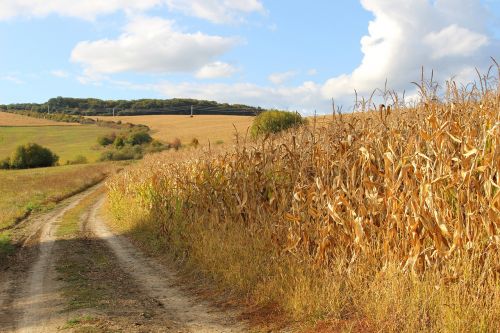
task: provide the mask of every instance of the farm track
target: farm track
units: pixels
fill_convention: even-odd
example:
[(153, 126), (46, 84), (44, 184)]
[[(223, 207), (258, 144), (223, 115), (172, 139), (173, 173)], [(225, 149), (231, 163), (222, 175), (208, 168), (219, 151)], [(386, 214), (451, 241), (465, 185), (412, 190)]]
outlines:
[(0, 304), (1, 308), (0, 317), (0, 332), (54, 332), (64, 319), (60, 317), (56, 318), (59, 311), (62, 307), (64, 301), (59, 294), (60, 284), (56, 278), (53, 254), (59, 249), (55, 235), (57, 223), (65, 213), (75, 207), (82, 200), (96, 190), (101, 185), (97, 185), (65, 200), (53, 210), (44, 214), (31, 216), (17, 225), (12, 229), (18, 242), (22, 245), (13, 261), (14, 265), (7, 270), (2, 278), (2, 290), (0, 290), (1, 299)]
[[(108, 278), (127, 282), (120, 286), (116, 286), (116, 305), (112, 312), (107, 313), (96, 309), (86, 309), (77, 313), (65, 310), (68, 302), (63, 293), (64, 283), (56, 270), (59, 259), (72, 253), (76, 243), (59, 241), (56, 235), (58, 224), (65, 213), (76, 207), (87, 197), (99, 189), (99, 185), (64, 201), (51, 212), (41, 215), (31, 217), (14, 228), (23, 241), (12, 266), (0, 273), (0, 332), (24, 333), (29, 332), (57, 332), (72, 318), (83, 313), (97, 314), (101, 329), (95, 332), (119, 331), (128, 332), (248, 332), (245, 325), (237, 321), (236, 314), (220, 311), (182, 291), (173, 271), (152, 259), (145, 257), (123, 236), (115, 235), (105, 224), (99, 214), (99, 210), (104, 200), (100, 199), (81, 214), (81, 229), (87, 236), (79, 241), (82, 248), (89, 247), (94, 248), (94, 253), (103, 253), (109, 257), (114, 266)], [(153, 319), (140, 321), (144, 315), (144, 311), (154, 317)]]
[(128, 272), (147, 294), (158, 302), (158, 304), (185, 326), (188, 332), (212, 333), (219, 332), (245, 332), (245, 326), (235, 320), (235, 317), (218, 311), (206, 304), (195, 302), (193, 298), (187, 295), (177, 287), (174, 272), (153, 259), (147, 258), (143, 255), (124, 237), (113, 234), (97, 213), (104, 200), (100, 200), (91, 210), (88, 223), (89, 228), (97, 238), (105, 240), (119, 261), (124, 271)]

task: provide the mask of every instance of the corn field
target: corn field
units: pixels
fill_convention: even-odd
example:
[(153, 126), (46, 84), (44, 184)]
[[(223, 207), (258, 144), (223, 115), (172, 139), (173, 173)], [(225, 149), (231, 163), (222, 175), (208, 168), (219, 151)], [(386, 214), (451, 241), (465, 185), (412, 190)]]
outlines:
[[(215, 234), (234, 227), (243, 232), (239, 240), (244, 245), (256, 238), (265, 240), (252, 251), (269, 254), (265, 262), (279, 266), (292, 260), (298, 265), (304, 265), (320, 284), (333, 276), (341, 276), (341, 280), (358, 281), (360, 275), (366, 274), (366, 288), (373, 287), (376, 277), (391, 269), (411, 281), (422, 281), (431, 275), (434, 288), (448, 288), (464, 295), (464, 300), (482, 311), (489, 311), (481, 321), (460, 324), (460, 317), (469, 318), (467, 305), (458, 300), (451, 319), (459, 326), (438, 326), (447, 310), (439, 310), (437, 316), (427, 313), (411, 328), (404, 323), (391, 328), (377, 323), (366, 307), (351, 300), (348, 306), (364, 313), (376, 329), (436, 331), (460, 331), (470, 325), (479, 331), (496, 331), (500, 308), (500, 95), (497, 90), (487, 87), (486, 80), (484, 86), (461, 90), (451, 83), (441, 101), (432, 98), (424, 85), (420, 85), (422, 101), (413, 107), (405, 107), (396, 102), (376, 110), (309, 120), (309, 125), (281, 135), (270, 136), (254, 141), (246, 140), (244, 133), (239, 133), (239, 143), (231, 150), (219, 152), (198, 151), (150, 156), (140, 165), (123, 172), (108, 183), (110, 208), (120, 223), (134, 216), (143, 223), (149, 223), (181, 261), (199, 254), (204, 232), (211, 231)], [(321, 315), (343, 318), (352, 316), (341, 311), (336, 314), (330, 308)], [(248, 294), (251, 287), (242, 282), (241, 289)], [(204, 270), (209, 271), (213, 265), (205, 261)], [(213, 251), (227, 251), (222, 244)], [(258, 277), (256, 281), (264, 281), (267, 277)], [(295, 310), (283, 305), (291, 314)], [(319, 304), (318, 310), (327, 306)], [(370, 265), (368, 270), (359, 269)]]

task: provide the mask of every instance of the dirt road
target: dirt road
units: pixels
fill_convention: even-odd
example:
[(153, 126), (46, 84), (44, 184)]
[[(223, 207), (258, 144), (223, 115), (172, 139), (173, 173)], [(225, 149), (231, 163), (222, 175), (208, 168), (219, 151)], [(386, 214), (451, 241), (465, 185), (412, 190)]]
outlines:
[[(67, 200), (51, 212), (31, 219), (19, 226), (18, 232), (23, 233), (24, 243), (11, 267), (0, 274), (0, 332), (88, 332), (248, 332), (246, 325), (237, 321), (235, 313), (224, 312), (198, 300), (179, 288), (179, 281), (170, 268), (142, 254), (123, 236), (114, 234), (106, 225), (99, 213), (104, 199), (96, 195), (97, 187)], [(61, 238), (57, 232), (62, 218), (73, 211), (77, 211), (80, 218), (80, 228), (71, 238)], [(91, 329), (85, 330), (81, 325), (90, 325)], [(87, 206), (87, 202), (92, 195), (96, 196)]]
[(58, 222), (65, 213), (73, 208), (84, 198), (98, 188), (94, 187), (65, 201), (52, 211), (48, 213), (31, 217), (15, 228), (16, 236), (22, 240), (22, 246), (13, 261), (13, 266), (2, 274), (3, 288), (0, 292), (1, 299), (0, 326), (0, 332), (55, 332), (65, 319), (60, 313), (64, 301), (59, 294), (60, 285), (56, 278), (54, 268), (54, 258), (53, 254), (57, 243), (55, 236), (55, 231)]

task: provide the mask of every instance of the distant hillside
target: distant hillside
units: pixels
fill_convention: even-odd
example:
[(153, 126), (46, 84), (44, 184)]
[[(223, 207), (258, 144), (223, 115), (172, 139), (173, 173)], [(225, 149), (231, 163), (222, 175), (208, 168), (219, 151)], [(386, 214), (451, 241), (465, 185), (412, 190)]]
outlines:
[(57, 97), (51, 99), (47, 102), (42, 104), (28, 103), (0, 105), (0, 109), (11, 111), (18, 110), (28, 110), (36, 112), (46, 112), (50, 109), (50, 113), (54, 112), (75, 115), (95, 116), (98, 115), (112, 115), (112, 114), (124, 116), (139, 115), (189, 115), (192, 107), (195, 114), (216, 115), (235, 115), (254, 116), (265, 110), (258, 108), (245, 105), (235, 104), (221, 104), (213, 101), (209, 101), (190, 99), (174, 99), (162, 100), (158, 99), (122, 100), (104, 100), (89, 98), (82, 99), (74, 98)]

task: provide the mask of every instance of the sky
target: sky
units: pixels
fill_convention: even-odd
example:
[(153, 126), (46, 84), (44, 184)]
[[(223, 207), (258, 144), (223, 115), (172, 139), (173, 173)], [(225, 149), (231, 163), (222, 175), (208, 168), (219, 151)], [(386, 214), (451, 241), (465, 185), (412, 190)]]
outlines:
[(484, 73), (492, 63), (490, 56), (500, 60), (500, 0), (217, 0), (0, 0), (0, 104), (24, 102), (44, 102), (53, 97), (90, 97), (106, 99), (171, 98), (194, 98), (297, 111), (304, 113), (330, 113), (332, 100), (349, 110), (354, 103), (355, 94), (368, 97), (374, 89), (388, 87), (409, 96), (415, 93), (415, 86), (410, 82), (419, 80), (422, 65), (428, 75), (434, 69), (434, 79), (443, 82), (451, 78), (463, 83), (476, 80), (475, 67)]

